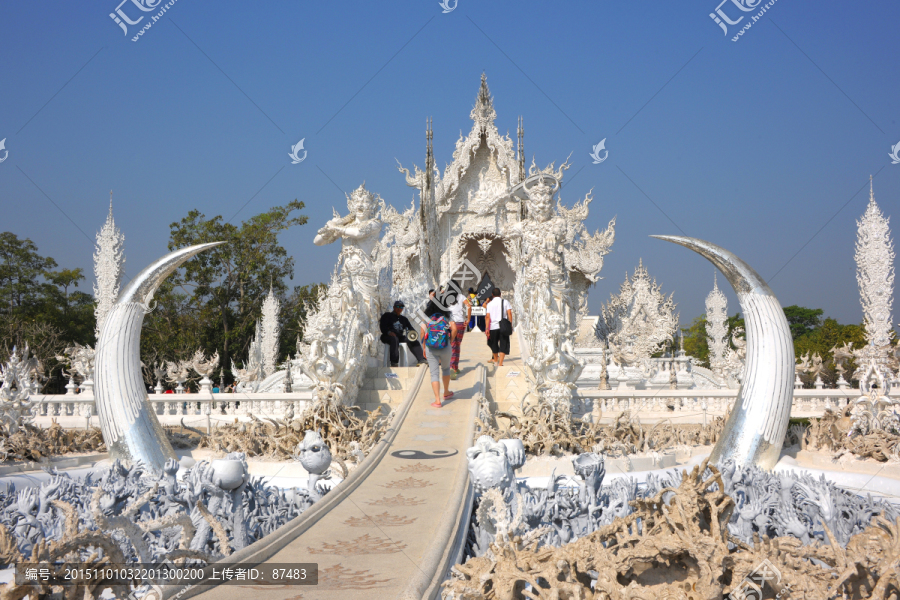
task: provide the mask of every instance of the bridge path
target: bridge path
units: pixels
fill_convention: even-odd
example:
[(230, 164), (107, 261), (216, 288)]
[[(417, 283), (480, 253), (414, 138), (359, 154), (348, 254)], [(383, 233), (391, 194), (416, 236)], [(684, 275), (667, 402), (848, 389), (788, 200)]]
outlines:
[(448, 568), (458, 560), (465, 534), (460, 523), (466, 522), (471, 501), (465, 450), (471, 446), (478, 395), (485, 393), (486, 369), (481, 363), (489, 358), (484, 335), (475, 330), (464, 337), (459, 379), (450, 383), (455, 395), (439, 409), (429, 406), (434, 399), (427, 373), (390, 447), (373, 471), (326, 514), (267, 560), (272, 563), (319, 563), (319, 584), (315, 586), (264, 586), (222, 585), (191, 596), (211, 600), (242, 600), (250, 597), (290, 600), (416, 599), (437, 595)]

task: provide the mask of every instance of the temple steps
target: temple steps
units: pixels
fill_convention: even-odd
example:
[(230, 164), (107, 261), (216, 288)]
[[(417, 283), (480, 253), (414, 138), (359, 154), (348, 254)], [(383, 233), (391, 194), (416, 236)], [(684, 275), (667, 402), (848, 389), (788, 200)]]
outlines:
[(368, 367), (358, 393), (356, 404), (363, 410), (368, 411), (379, 409), (385, 414), (397, 409), (402, 403), (407, 392), (416, 380), (419, 368), (428, 368), (424, 367)]

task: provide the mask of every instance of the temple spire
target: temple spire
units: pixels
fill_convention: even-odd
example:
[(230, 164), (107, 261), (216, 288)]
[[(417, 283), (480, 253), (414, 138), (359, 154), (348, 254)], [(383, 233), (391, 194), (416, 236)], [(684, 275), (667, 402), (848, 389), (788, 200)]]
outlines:
[(519, 115), (517, 132), (518, 140), (518, 146), (517, 150), (518, 154), (519, 178), (522, 182), (525, 178), (525, 166), (524, 143), (524, 126), (523, 117)]
[(893, 263), (895, 256), (889, 224), (889, 218), (885, 217), (875, 201), (870, 175), (870, 201), (863, 215), (857, 223), (858, 231), (855, 253), (855, 259), (857, 267), (857, 277), (867, 339), (878, 356), (885, 360), (894, 335), (891, 313), (895, 271)]
[(496, 113), (494, 109), (492, 100), (486, 79), (486, 74), (482, 72), (481, 82), (479, 90), (476, 98), (476, 102), (470, 114), (470, 118), (475, 122), (482, 132), (485, 132), (488, 125), (492, 126), (496, 117)]
[(122, 277), (124, 272), (123, 265), (125, 261), (124, 252), (124, 237), (119, 229), (115, 225), (112, 208), (112, 190), (110, 196), (110, 207), (107, 219), (96, 237), (96, 245), (93, 258), (95, 279), (94, 292), (96, 302), (95, 311), (95, 336), (98, 341), (104, 320), (116, 301), (120, 290)]

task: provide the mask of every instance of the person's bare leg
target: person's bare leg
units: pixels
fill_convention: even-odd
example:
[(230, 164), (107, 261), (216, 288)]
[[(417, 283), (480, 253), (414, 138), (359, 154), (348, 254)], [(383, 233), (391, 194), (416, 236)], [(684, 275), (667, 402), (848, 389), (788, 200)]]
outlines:
[(432, 382), (432, 387), (434, 392), (435, 398), (435, 404), (441, 405), (440, 388), (440, 382)]
[(450, 376), (446, 374), (443, 378), (444, 389), (445, 395), (450, 393), (449, 387), (450, 381)]
[(501, 352), (497, 355), (499, 358), (498, 366), (503, 366), (503, 362), (505, 355), (505, 354)]

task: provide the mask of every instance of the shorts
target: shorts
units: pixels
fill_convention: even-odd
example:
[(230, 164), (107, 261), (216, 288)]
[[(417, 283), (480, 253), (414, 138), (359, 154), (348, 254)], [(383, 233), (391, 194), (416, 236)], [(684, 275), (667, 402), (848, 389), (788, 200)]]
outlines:
[(510, 350), (510, 341), (509, 336), (501, 333), (499, 329), (494, 329), (490, 331), (490, 335), (488, 340), (488, 344), (491, 350), (495, 354), (502, 353), (505, 355), (509, 354)]
[(429, 366), (431, 379), (432, 382), (439, 382), (442, 374), (445, 378), (450, 376), (450, 367), (452, 351), (448, 340), (448, 345), (442, 349), (438, 349), (430, 347), (426, 347), (426, 358)]

